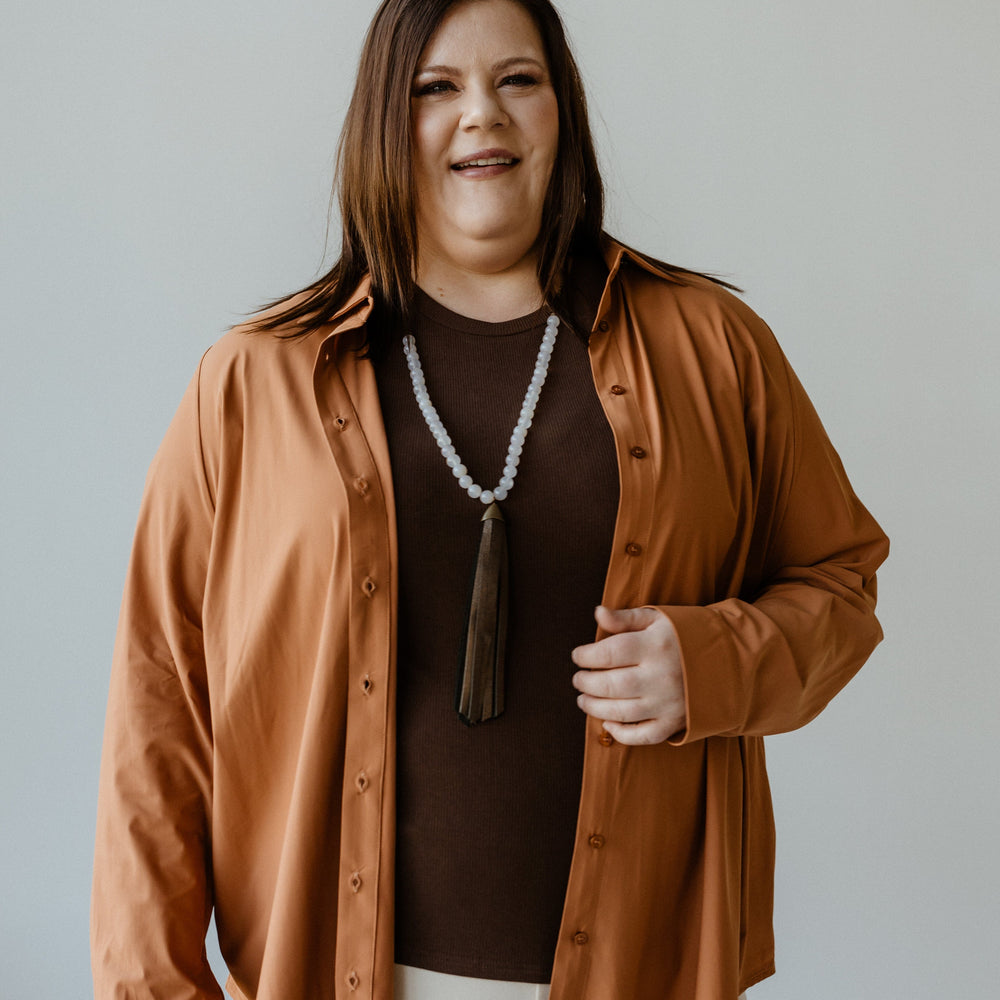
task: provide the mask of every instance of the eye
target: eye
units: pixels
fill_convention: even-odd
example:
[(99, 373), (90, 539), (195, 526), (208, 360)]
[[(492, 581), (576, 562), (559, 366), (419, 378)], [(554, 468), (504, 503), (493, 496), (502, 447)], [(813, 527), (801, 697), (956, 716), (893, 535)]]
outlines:
[(538, 81), (535, 77), (527, 73), (510, 74), (502, 79), (501, 85), (519, 88), (524, 88), (536, 85)]
[(456, 90), (455, 86), (451, 81), (443, 79), (437, 79), (416, 86), (414, 90), (414, 96), (418, 97), (429, 96), (445, 93)]

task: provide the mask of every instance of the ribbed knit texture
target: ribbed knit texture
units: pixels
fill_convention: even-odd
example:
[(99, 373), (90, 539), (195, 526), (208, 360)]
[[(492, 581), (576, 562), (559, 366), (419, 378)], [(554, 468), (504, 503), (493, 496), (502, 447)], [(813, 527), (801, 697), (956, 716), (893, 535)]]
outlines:
[[(593, 607), (601, 601), (618, 503), (618, 480), (614, 442), (594, 388), (585, 346), (566, 326), (562, 327), (513, 489), (504, 504), (510, 559), (510, 612), (505, 713), (470, 730), (460, 722), (454, 708), (456, 673), (484, 505), (466, 495), (448, 469), (414, 401), (399, 334), (376, 368), (393, 469), (400, 557), (399, 608), (396, 962), (450, 974), (529, 982), (549, 981), (573, 848), (582, 772), (585, 718), (575, 704), (570, 649), (594, 638)], [(486, 490), (496, 485), (542, 337), (547, 311), (497, 325), (469, 320), (420, 295), (415, 333), (431, 398), (472, 478)]]

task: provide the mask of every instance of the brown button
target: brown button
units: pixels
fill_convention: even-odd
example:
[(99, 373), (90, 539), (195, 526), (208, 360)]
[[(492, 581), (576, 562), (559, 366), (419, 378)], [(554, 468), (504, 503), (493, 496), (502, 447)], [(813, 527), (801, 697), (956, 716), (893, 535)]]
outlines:
[(369, 482), (363, 477), (357, 477), (354, 481), (354, 486), (357, 492), (362, 496), (366, 495), (369, 489)]
[(360, 772), (356, 778), (355, 784), (359, 791), (363, 793), (369, 788), (369, 780), (364, 772)]
[(599, 834), (594, 834), (589, 839), (589, 845), (593, 848), (599, 850), (605, 845), (605, 838)]
[(371, 577), (367, 577), (362, 584), (362, 588), (367, 597), (371, 597), (377, 589), (376, 583)]
[(625, 550), (628, 555), (635, 557), (641, 555), (642, 551), (642, 546), (634, 542), (630, 542), (625, 546)]
[(360, 984), (360, 978), (356, 971), (352, 970), (346, 977), (346, 982), (351, 991), (356, 991)]
[(642, 447), (636, 446), (630, 449), (630, 453), (632, 457), (638, 459), (642, 459), (646, 457), (647, 453)]
[(615, 741), (611, 734), (602, 729), (601, 733), (597, 741), (604, 747), (609, 747), (613, 745)]
[(619, 384), (614, 384), (610, 390), (613, 395), (619, 396), (623, 395), (627, 393), (627, 388)]
[(352, 890), (356, 895), (359, 892), (362, 886), (362, 879), (359, 872), (355, 872), (350, 876), (349, 883)]
[(573, 940), (576, 945), (581, 946), (586, 945), (589, 941), (589, 937), (584, 931), (579, 931), (573, 935)]
[(601, 332), (607, 332), (610, 328), (609, 324), (606, 320), (602, 320), (598, 325), (598, 330)]
[(362, 690), (365, 695), (370, 695), (373, 685), (373, 681), (370, 675), (367, 674), (362, 678), (361, 685)]

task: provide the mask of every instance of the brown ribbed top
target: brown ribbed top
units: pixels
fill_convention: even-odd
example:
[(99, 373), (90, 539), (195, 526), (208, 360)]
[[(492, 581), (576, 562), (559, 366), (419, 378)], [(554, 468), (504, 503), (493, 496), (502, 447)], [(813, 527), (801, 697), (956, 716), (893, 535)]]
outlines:
[[(613, 437), (594, 389), (586, 347), (564, 323), (561, 329), (512, 492), (501, 505), (506, 519), (510, 570), (510, 610), (504, 715), (471, 729), (461, 723), (454, 709), (455, 678), (484, 505), (460, 489), (417, 409), (398, 334), (376, 368), (393, 470), (399, 543), (398, 791), (395, 961), (450, 974), (543, 983), (550, 977), (573, 848), (582, 771), (585, 718), (575, 704), (570, 649), (594, 638), (593, 608), (601, 600), (615, 522), (619, 487)], [(487, 490), (499, 481), (509, 441), (531, 375), (548, 312), (494, 325), (458, 316), (421, 293), (415, 333), (430, 396), (472, 478)]]

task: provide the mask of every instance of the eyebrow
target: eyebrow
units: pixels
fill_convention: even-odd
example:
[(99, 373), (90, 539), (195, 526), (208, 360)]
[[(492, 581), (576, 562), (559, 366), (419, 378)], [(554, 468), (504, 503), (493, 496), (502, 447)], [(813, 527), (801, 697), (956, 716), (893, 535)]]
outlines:
[[(540, 69), (544, 69), (544, 65), (534, 57), (528, 56), (515, 56), (502, 60), (491, 67), (491, 72), (500, 72), (514, 65), (523, 65), (527, 63), (533, 64)], [(415, 76), (431, 73), (455, 76), (461, 75), (461, 70), (455, 67), (441, 64), (437, 64), (429, 66), (418, 67), (416, 71)]]

